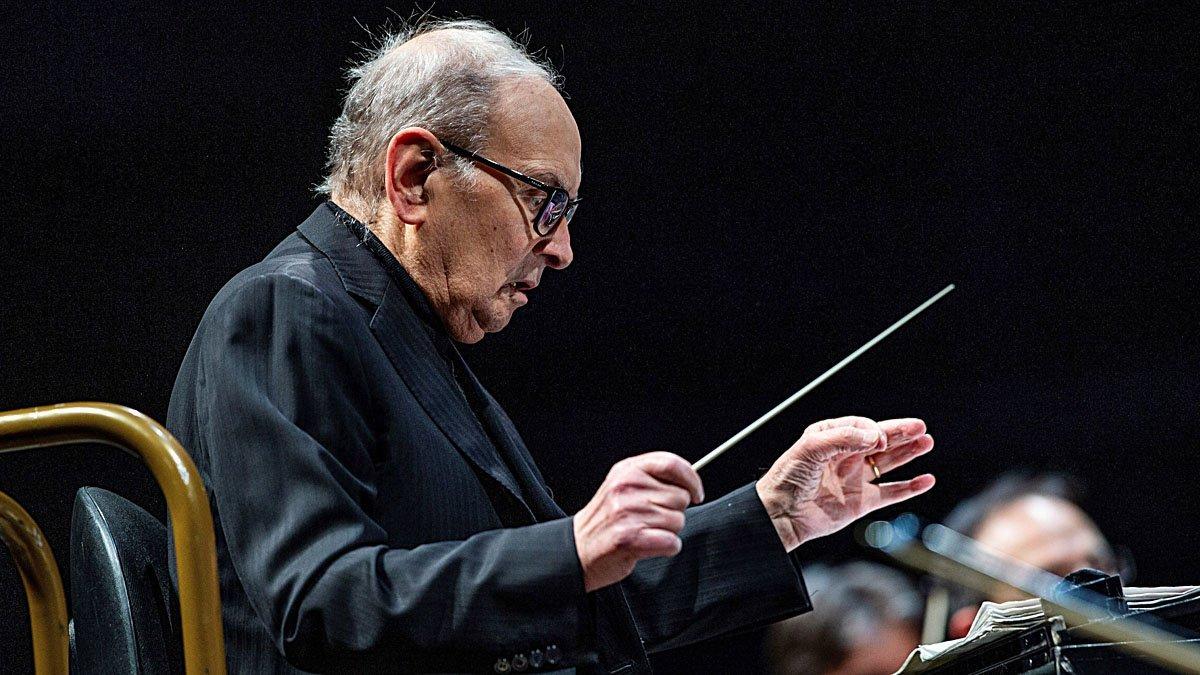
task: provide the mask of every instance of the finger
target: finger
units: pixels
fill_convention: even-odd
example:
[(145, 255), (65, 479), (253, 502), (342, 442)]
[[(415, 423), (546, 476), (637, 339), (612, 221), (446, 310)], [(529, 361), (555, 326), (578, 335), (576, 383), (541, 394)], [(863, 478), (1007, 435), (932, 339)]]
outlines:
[(654, 452), (638, 457), (639, 465), (645, 473), (662, 482), (683, 488), (690, 494), (692, 502), (697, 504), (703, 501), (704, 495), (702, 482), (698, 474), (687, 461), (675, 454), (664, 452)]
[(627, 504), (634, 510), (645, 512), (657, 509), (666, 509), (681, 511), (687, 508), (692, 502), (691, 494), (685, 489), (674, 485), (670, 485), (648, 476), (644, 476), (638, 486), (622, 493), (627, 497)]
[(870, 454), (868, 458), (863, 459), (869, 463), (874, 463), (881, 473), (906, 463), (915, 457), (928, 451), (932, 446), (932, 436), (923, 435), (913, 438), (904, 440), (896, 444), (888, 444), (886, 448), (876, 453)]
[(888, 447), (912, 440), (926, 433), (926, 427), (924, 421), (916, 418), (902, 418), (900, 419), (890, 419), (879, 422), (879, 426), (887, 436)]
[(645, 526), (656, 529), (663, 529), (677, 534), (684, 528), (686, 518), (684, 512), (680, 510), (668, 509), (656, 506), (649, 506), (649, 512), (643, 518), (643, 522)]
[(692, 503), (691, 494), (685, 489), (677, 486), (658, 483), (656, 487), (648, 491), (647, 500), (651, 503), (664, 508), (675, 510), (683, 510)]
[(934, 443), (932, 436), (925, 434), (895, 447), (890, 447), (886, 450), (871, 457), (880, 472), (885, 473), (904, 465), (932, 450)]
[(926, 492), (934, 486), (936, 480), (932, 474), (924, 474), (905, 481), (879, 484), (880, 496), (880, 502), (876, 509), (892, 505), (906, 500)]
[(843, 426), (808, 434), (797, 444), (800, 455), (822, 461), (826, 461), (838, 456), (883, 450), (885, 440), (877, 426), (871, 429)]
[(678, 554), (682, 548), (682, 540), (673, 532), (661, 529), (647, 528), (640, 531), (630, 550), (638, 559), (664, 556), (669, 557)]
[(838, 427), (848, 426), (862, 428), (871, 428), (877, 424), (869, 418), (858, 416), (845, 416), (838, 418), (819, 421), (812, 424), (806, 428), (804, 433), (816, 432)]

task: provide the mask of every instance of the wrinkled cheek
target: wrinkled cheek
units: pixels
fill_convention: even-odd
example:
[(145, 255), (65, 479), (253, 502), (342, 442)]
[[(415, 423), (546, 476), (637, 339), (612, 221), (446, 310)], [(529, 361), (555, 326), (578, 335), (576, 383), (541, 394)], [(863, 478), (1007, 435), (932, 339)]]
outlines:
[(514, 265), (518, 266), (533, 255), (533, 249), (534, 241), (531, 237), (529, 228), (532, 227), (522, 222), (519, 226), (509, 229), (514, 234), (509, 237), (506, 243), (508, 256), (509, 260), (514, 261)]

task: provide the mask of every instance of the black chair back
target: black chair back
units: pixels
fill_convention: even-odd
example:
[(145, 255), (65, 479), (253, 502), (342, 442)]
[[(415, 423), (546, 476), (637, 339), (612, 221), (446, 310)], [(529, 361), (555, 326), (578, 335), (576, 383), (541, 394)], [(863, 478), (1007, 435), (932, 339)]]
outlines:
[(137, 505), (111, 492), (96, 487), (83, 487), (77, 493), (72, 516), (70, 565), (72, 632), (72, 671), (83, 675), (121, 673), (144, 675), (173, 675), (183, 672), (178, 603), (170, 581), (167, 554), (167, 531), (165, 525)]

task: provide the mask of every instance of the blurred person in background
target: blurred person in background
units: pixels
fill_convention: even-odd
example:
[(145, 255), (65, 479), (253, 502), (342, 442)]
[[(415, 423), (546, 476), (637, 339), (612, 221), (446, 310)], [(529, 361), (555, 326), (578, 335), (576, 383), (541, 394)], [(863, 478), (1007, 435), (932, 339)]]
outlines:
[[(944, 524), (951, 529), (974, 539), (990, 551), (1014, 558), (1062, 577), (1082, 568), (1092, 568), (1111, 574), (1120, 574), (1126, 583), (1132, 578), (1132, 568), (1127, 555), (1118, 555), (1094, 522), (1080, 507), (1081, 491), (1069, 477), (1061, 474), (1044, 474), (1010, 473), (999, 478), (978, 494), (959, 503), (945, 519)], [(927, 643), (943, 639), (928, 632), (929, 624), (945, 626), (947, 639), (965, 636), (983, 600), (1002, 602), (1020, 599), (1024, 596), (1009, 588), (998, 587), (986, 595), (963, 587), (939, 586), (932, 591), (928, 611), (931, 616), (938, 613), (937, 603), (932, 598), (935, 593), (944, 593), (948, 601), (941, 613), (948, 618), (928, 616), (922, 642)]]
[(867, 562), (854, 562), (837, 567), (815, 566), (805, 568), (804, 575), (814, 599), (814, 612), (776, 623), (771, 629), (767, 642), (767, 655), (771, 672), (777, 675), (889, 675), (898, 669), (918, 643), (921, 600), (914, 584), (901, 572), (879, 564)]

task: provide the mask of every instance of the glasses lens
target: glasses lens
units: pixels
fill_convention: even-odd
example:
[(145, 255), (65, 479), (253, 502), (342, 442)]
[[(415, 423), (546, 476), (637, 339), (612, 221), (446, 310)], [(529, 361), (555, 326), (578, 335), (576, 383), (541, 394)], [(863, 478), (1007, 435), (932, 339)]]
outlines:
[(540, 235), (545, 235), (549, 233), (563, 216), (569, 201), (569, 197), (565, 191), (556, 189), (552, 192), (548, 201), (542, 210), (536, 229)]

